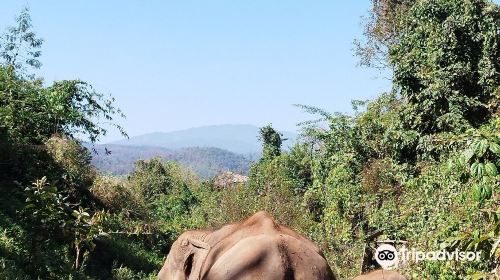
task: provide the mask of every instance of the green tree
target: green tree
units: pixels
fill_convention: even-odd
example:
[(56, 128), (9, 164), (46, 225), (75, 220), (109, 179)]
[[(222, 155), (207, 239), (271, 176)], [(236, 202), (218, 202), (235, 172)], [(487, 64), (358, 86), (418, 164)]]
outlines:
[(106, 135), (109, 127), (117, 128), (125, 137), (126, 133), (121, 126), (113, 122), (116, 115), (124, 117), (123, 113), (114, 104), (114, 99), (96, 91), (88, 83), (78, 80), (57, 81), (51, 86), (45, 87), (38, 81), (33, 81), (22, 78), (10, 67), (0, 67), (0, 122), (7, 130), (10, 136), (21, 141), (35, 144), (39, 144), (54, 134), (59, 134), (68, 137), (73, 137), (85, 135), (91, 142), (95, 142), (102, 136)]
[(264, 160), (271, 159), (281, 154), (281, 147), (283, 139), (282, 138), (282, 134), (276, 131), (270, 124), (261, 128), (260, 129), (260, 134), (259, 138), (262, 142), (263, 148), (263, 155), (262, 159)]
[(114, 99), (94, 90), (90, 84), (79, 80), (71, 80), (57, 81), (48, 87), (44, 87), (41, 80), (33, 80), (32, 76), (26, 75), (27, 67), (40, 68), (41, 64), (39, 60), (41, 53), (40, 49), (43, 40), (38, 38), (33, 30), (29, 9), (24, 9), (17, 18), (15, 26), (9, 28), (0, 41), (0, 123), (2, 127), (6, 128), (11, 137), (33, 144), (40, 144), (54, 134), (59, 134), (69, 137), (85, 135), (93, 143), (106, 134), (109, 126), (118, 129), (125, 137), (126, 134), (122, 127), (113, 122), (115, 116), (124, 117), (123, 113), (114, 104)]
[(11, 66), (19, 73), (26, 74), (27, 66), (29, 66), (37, 69), (41, 67), (41, 63), (39, 60), (41, 53), (40, 49), (43, 43), (43, 39), (38, 38), (33, 30), (32, 20), (28, 8), (24, 8), (16, 19), (16, 25), (8, 28), (8, 31), (1, 36), (0, 47), (0, 57), (4, 60), (2, 64), (4, 67)]
[(451, 1), (447, 0), (429, 1), (417, 1), (401, 20), (400, 34), (397, 42), (390, 49), (390, 63), (394, 70), (394, 86), (407, 103), (401, 114), (403, 124), (406, 128), (425, 135), (440, 132), (463, 132), (468, 129), (478, 127), (488, 121), (493, 116), (489, 108), (500, 85), (500, 38), (498, 30), (500, 23), (500, 7), (485, 0)]
[(399, 41), (401, 25), (401, 20), (416, 1), (417, 0), (372, 0), (372, 6), (368, 16), (365, 20), (364, 29), (364, 39), (354, 41), (356, 53), (360, 59), (360, 65), (378, 68), (385, 68), (389, 67), (388, 60), (389, 49)]
[(149, 160), (140, 160), (135, 163), (135, 170), (129, 177), (129, 181), (136, 190), (140, 192), (146, 199), (149, 203), (162, 195), (170, 193), (174, 186), (174, 180), (170, 172), (169, 166), (164, 162), (162, 158), (157, 157)]

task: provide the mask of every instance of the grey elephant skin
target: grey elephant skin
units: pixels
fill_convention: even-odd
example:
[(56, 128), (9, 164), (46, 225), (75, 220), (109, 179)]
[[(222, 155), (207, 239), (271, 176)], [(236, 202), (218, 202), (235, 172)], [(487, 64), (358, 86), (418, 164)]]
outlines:
[(365, 274), (361, 275), (354, 278), (353, 280), (406, 280), (408, 279), (404, 276), (395, 271), (385, 270), (376, 270)]
[(173, 244), (165, 262), (158, 276), (158, 280), (253, 280), (257, 279), (290, 280), (294, 279), (313, 280), (332, 280), (336, 279), (321, 251), (314, 243), (290, 229), (277, 223), (268, 213), (261, 211), (241, 222), (224, 226), (218, 230), (212, 231), (188, 231), (183, 233)]

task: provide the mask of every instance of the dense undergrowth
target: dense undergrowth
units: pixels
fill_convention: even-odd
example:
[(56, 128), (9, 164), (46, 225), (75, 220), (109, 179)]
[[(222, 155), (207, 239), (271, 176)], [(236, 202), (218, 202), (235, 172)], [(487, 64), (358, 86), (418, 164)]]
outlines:
[[(262, 128), (263, 158), (251, 168), (249, 183), (223, 187), (201, 180), (175, 163), (155, 159), (137, 162), (134, 171), (126, 177), (114, 177), (101, 174), (90, 165), (92, 152), (83, 148), (75, 135), (87, 135), (93, 142), (107, 132), (96, 119), (111, 121), (120, 111), (113, 106), (113, 100), (100, 94), (82, 81), (60, 81), (48, 86), (26, 74), (25, 66), (38, 66), (36, 52), (31, 51), (32, 59), (19, 64), (9, 45), (2, 44), (4, 62), (0, 68), (0, 279), (154, 279), (172, 242), (184, 230), (198, 228), (216, 228), (226, 223), (240, 220), (259, 210), (268, 210), (277, 220), (314, 240), (323, 250), (334, 271), (342, 280), (377, 266), (369, 254), (378, 240), (390, 239), (420, 250), (472, 250), (481, 252), (481, 260), (474, 262), (447, 261), (410, 263), (400, 269), (414, 279), (493, 279), (499, 272), (499, 177), (500, 158), (499, 77), (499, 6), (486, 1), (422, 1), (376, 1), (374, 5), (374, 21), (369, 25), (370, 39), (360, 54), (374, 54), (369, 50), (386, 48), (386, 61), (394, 71), (393, 90), (370, 101), (354, 101), (355, 115), (331, 114), (316, 108), (301, 106), (304, 110), (320, 116), (322, 121), (303, 123), (303, 139), (289, 151), (281, 152), (281, 135), (270, 126)], [(28, 14), (20, 15), (18, 28), (11, 29), (10, 34), (32, 49), (40, 46), (31, 28)]]

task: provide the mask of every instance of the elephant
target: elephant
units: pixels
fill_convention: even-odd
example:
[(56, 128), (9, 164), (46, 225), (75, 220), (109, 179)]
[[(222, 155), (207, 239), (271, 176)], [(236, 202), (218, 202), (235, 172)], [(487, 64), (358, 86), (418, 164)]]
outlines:
[(164, 264), (158, 275), (158, 280), (245, 280), (256, 279), (291, 280), (295, 279), (320, 280), (332, 280), (336, 279), (320, 249), (314, 243), (291, 229), (279, 224), (265, 211), (259, 211), (243, 221), (225, 226), (215, 231), (199, 230), (193, 230), (182, 233), (172, 245)]
[(356, 277), (352, 280), (407, 280), (407, 278), (399, 273), (395, 271), (378, 269), (368, 273)]

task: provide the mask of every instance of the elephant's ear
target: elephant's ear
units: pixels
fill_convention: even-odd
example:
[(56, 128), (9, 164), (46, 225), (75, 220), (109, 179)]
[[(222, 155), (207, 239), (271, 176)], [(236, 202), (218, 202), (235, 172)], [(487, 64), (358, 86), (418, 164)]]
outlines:
[(187, 258), (184, 265), (184, 271), (186, 278), (190, 280), (193, 279), (199, 279), (201, 270), (210, 249), (210, 245), (200, 240), (193, 238), (188, 238), (188, 243), (194, 247)]

